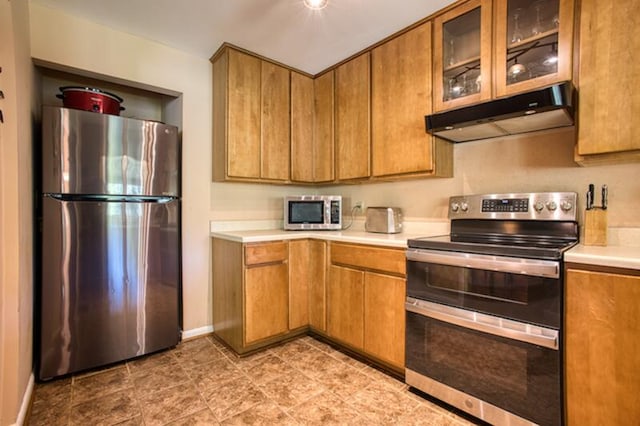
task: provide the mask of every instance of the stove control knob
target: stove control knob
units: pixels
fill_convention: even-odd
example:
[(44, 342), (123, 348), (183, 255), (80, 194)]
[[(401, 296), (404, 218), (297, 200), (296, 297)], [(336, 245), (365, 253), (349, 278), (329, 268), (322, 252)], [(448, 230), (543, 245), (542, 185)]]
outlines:
[(555, 211), (557, 209), (557, 205), (556, 202), (553, 201), (549, 201), (547, 204), (547, 209), (550, 211)]
[(458, 211), (460, 207), (458, 203), (454, 202), (453, 202), (450, 207), (450, 208), (452, 212), (458, 212)]
[(534, 209), (538, 212), (540, 212), (544, 209), (544, 205), (541, 201), (537, 201), (534, 205)]
[(462, 202), (460, 205), (460, 209), (464, 212), (467, 212), (469, 209), (469, 207), (467, 203), (466, 202)]
[(563, 211), (569, 211), (573, 208), (573, 204), (569, 201), (565, 200), (561, 202), (560, 207)]

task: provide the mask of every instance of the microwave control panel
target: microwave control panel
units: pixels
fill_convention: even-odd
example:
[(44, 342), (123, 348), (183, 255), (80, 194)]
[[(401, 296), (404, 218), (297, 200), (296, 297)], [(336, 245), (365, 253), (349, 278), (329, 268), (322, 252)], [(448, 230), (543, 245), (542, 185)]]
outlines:
[(330, 223), (333, 224), (340, 224), (341, 222), (341, 214), (340, 201), (336, 200), (332, 200), (331, 202), (330, 209)]

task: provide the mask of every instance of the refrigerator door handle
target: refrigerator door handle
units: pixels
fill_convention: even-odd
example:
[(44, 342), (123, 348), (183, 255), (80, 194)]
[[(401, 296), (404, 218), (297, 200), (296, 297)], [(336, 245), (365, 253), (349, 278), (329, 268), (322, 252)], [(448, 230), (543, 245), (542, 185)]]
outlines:
[(156, 203), (165, 204), (178, 199), (177, 197), (163, 196), (159, 197), (147, 196), (130, 196), (108, 195), (96, 195), (56, 194), (47, 193), (43, 196), (61, 201), (77, 201), (100, 202), (113, 202), (150, 203)]

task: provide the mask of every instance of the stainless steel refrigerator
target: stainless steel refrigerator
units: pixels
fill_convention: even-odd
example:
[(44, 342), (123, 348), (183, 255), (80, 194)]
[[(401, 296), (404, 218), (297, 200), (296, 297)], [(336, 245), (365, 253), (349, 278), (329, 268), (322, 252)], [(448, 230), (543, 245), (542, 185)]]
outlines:
[(38, 377), (42, 380), (103, 365), (153, 352), (176, 345), (180, 338), (181, 247), (180, 226), (180, 175), (181, 153), (177, 128), (165, 124), (79, 110), (44, 106), (42, 125), (42, 152), (41, 225), (40, 237), (41, 265), (38, 304)]

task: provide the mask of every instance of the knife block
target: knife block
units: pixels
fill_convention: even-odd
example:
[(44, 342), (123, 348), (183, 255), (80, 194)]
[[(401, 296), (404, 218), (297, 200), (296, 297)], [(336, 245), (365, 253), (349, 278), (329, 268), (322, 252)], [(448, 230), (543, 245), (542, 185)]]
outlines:
[(584, 237), (583, 244), (589, 246), (607, 246), (607, 210), (596, 207), (585, 211), (584, 232)]

